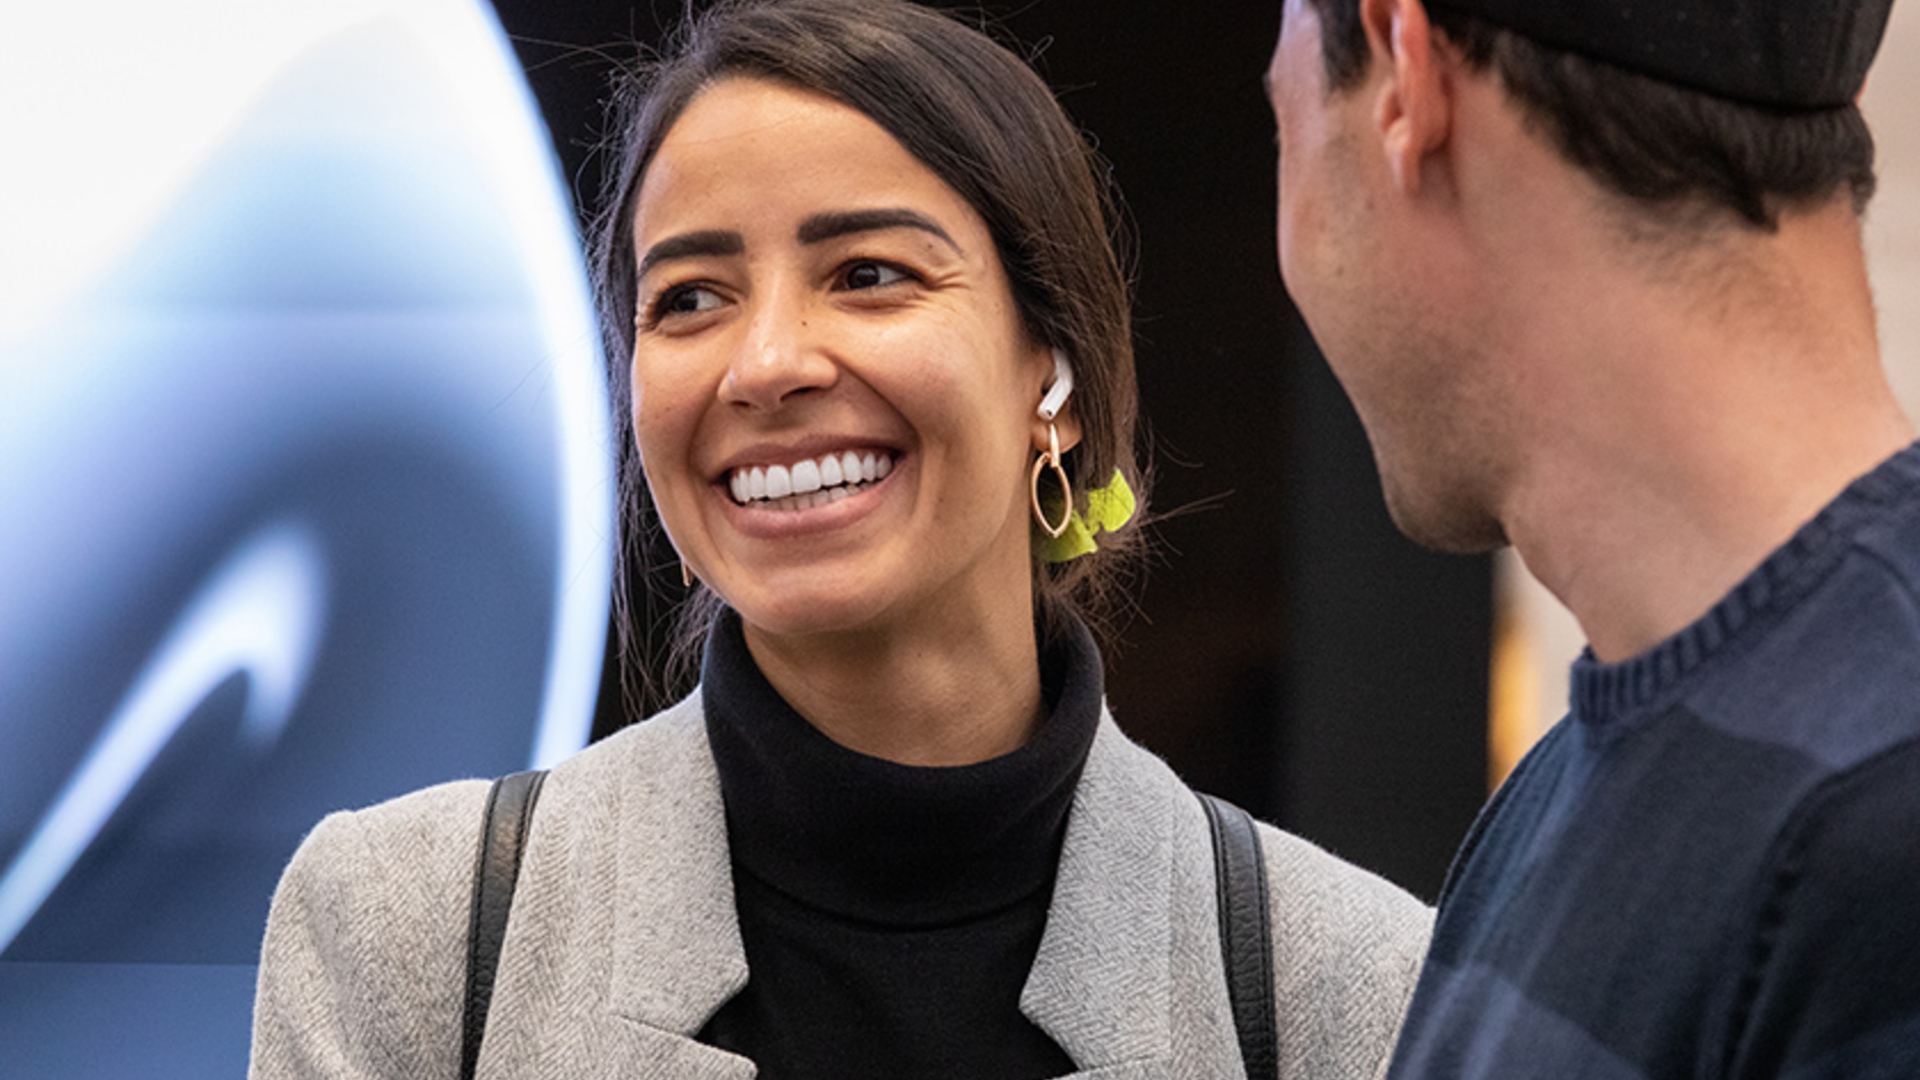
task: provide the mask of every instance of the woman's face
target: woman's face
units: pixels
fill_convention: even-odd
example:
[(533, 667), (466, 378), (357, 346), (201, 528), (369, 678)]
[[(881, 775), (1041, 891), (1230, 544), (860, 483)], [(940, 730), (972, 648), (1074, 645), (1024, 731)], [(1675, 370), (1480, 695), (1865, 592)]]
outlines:
[(1030, 611), (1026, 466), (1045, 435), (1034, 411), (1052, 372), (1049, 353), (1025, 335), (989, 231), (970, 205), (867, 116), (822, 96), (759, 80), (734, 77), (702, 92), (674, 124), (653, 159), (634, 203), (638, 312), (632, 371), (634, 422), (651, 492), (681, 557), (756, 630), (777, 635), (882, 629), (894, 621)]

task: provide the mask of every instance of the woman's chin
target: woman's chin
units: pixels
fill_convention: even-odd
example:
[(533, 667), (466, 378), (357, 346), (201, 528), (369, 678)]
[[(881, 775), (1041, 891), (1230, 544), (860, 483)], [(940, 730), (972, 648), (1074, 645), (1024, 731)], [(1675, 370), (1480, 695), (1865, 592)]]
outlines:
[(884, 605), (842, 592), (826, 590), (808, 590), (799, 592), (785, 591), (778, 597), (743, 597), (739, 603), (729, 599), (729, 605), (739, 613), (743, 623), (752, 633), (769, 638), (794, 639), (832, 635), (859, 635), (879, 631), (885, 622)]

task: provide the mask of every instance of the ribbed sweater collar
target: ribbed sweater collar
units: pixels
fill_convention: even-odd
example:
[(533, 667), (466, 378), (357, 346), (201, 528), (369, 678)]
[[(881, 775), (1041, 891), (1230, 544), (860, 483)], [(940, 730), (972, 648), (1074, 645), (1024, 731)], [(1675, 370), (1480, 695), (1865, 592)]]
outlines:
[(842, 918), (890, 926), (948, 926), (990, 914), (1050, 889), (1073, 795), (1101, 716), (1103, 675), (1099, 652), (1086, 628), (1078, 623), (1042, 650), (1042, 687), (1051, 712), (1027, 745), (993, 760), (960, 767), (910, 767), (859, 753), (833, 742), (793, 710), (760, 673), (746, 645), (737, 614), (729, 611), (717, 622), (708, 639), (701, 683), (709, 736), (718, 767), (734, 866), (808, 906)]
[(1600, 662), (1588, 648), (1572, 666), (1570, 706), (1577, 721), (1590, 726), (1609, 726), (1642, 714), (1656, 712), (1685, 693), (1693, 677), (1712, 660), (1766, 630), (1825, 579), (1851, 547), (1858, 530), (1894, 503), (1920, 497), (1920, 442), (1906, 448), (1854, 482), (1697, 621), (1647, 651), (1614, 665)]

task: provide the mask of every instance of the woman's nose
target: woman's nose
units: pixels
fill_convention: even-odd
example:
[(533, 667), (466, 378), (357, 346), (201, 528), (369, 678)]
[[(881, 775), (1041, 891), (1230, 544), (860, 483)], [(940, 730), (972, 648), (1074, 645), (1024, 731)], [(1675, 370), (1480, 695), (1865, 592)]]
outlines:
[(772, 298), (755, 310), (719, 390), (724, 401), (770, 412), (788, 401), (792, 396), (832, 386), (839, 369), (810, 331), (803, 303), (795, 299)]

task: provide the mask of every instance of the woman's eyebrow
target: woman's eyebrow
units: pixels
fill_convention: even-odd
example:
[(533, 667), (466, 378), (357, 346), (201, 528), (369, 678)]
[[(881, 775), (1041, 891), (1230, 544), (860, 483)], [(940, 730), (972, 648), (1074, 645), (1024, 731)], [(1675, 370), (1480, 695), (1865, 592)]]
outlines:
[(854, 233), (905, 227), (923, 231), (940, 239), (957, 254), (965, 254), (957, 243), (932, 219), (914, 210), (903, 208), (883, 208), (817, 214), (805, 219), (797, 229), (797, 238), (803, 244), (812, 244)]
[(742, 233), (725, 230), (705, 230), (680, 234), (661, 240), (650, 247), (641, 259), (636, 272), (636, 278), (644, 278), (651, 268), (664, 261), (691, 257), (740, 255), (745, 249)]

